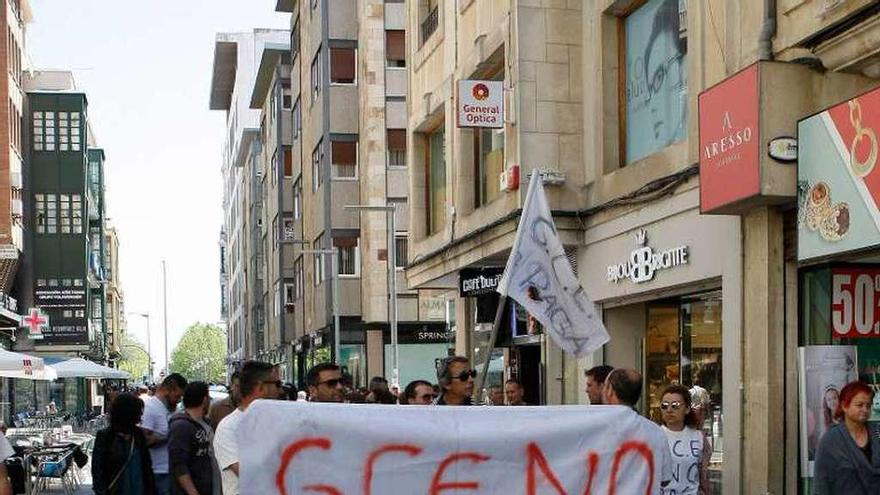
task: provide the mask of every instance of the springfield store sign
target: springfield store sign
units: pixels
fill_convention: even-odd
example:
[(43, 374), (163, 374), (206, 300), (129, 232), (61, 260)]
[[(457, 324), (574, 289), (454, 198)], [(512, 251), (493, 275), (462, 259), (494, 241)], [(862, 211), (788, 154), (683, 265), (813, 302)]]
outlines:
[(458, 127), (503, 128), (504, 124), (503, 97), (503, 86), (501, 81), (460, 80), (458, 86), (458, 94), (457, 123)]
[(652, 280), (656, 272), (687, 264), (689, 253), (689, 247), (685, 245), (672, 248), (657, 252), (651, 247), (647, 245), (647, 234), (644, 229), (640, 229), (633, 235), (638, 247), (630, 253), (629, 260), (618, 264), (607, 266), (607, 281), (616, 283), (627, 278), (636, 283), (643, 283)]

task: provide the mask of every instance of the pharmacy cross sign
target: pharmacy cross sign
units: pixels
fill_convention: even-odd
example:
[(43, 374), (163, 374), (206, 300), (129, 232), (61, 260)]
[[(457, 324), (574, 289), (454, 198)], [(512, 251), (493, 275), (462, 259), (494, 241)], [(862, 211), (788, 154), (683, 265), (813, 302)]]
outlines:
[(48, 328), (49, 324), (48, 316), (43, 313), (39, 308), (32, 308), (27, 316), (24, 317), (22, 327), (24, 328), (28, 328), (30, 332), (30, 339), (37, 340), (43, 339), (43, 330)]

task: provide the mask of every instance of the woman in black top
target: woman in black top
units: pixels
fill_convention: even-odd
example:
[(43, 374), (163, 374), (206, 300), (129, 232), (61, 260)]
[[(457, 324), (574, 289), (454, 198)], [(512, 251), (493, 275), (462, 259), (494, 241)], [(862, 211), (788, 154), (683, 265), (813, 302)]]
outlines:
[(141, 420), (144, 404), (139, 398), (129, 394), (121, 394), (112, 402), (110, 410), (111, 423), (108, 428), (98, 431), (95, 440), (92, 462), (93, 491), (98, 495), (146, 495), (155, 493), (155, 487), (150, 456), (142, 430), (137, 426)]

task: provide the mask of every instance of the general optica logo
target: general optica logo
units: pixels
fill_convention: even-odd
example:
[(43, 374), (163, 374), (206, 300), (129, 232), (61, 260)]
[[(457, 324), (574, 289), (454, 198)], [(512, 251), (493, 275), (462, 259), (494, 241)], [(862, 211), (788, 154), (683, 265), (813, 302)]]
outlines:
[(489, 96), (489, 90), (488, 86), (482, 83), (477, 83), (479, 84), (474, 85), (472, 91), (472, 95), (477, 101), (481, 101), (486, 100)]

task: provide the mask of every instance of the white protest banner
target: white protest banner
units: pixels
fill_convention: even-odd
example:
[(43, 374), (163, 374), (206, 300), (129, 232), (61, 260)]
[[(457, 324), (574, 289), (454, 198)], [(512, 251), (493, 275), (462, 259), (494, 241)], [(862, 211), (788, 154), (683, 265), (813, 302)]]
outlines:
[(609, 340), (609, 336), (591, 301), (577, 279), (568, 261), (551, 215), (539, 173), (536, 169), (532, 174), (514, 244), (497, 291), (514, 299), (542, 324), (559, 347), (570, 354), (581, 357), (599, 348)]
[(239, 425), (238, 438), (242, 494), (281, 495), (320, 493), (335, 495), (382, 495), (409, 494), (430, 495), (459, 493), (502, 494), (604, 495), (658, 494), (661, 479), (670, 478), (670, 455), (666, 438), (658, 426), (623, 406), (483, 407), (449, 407), (306, 403), (259, 400), (249, 407)]

